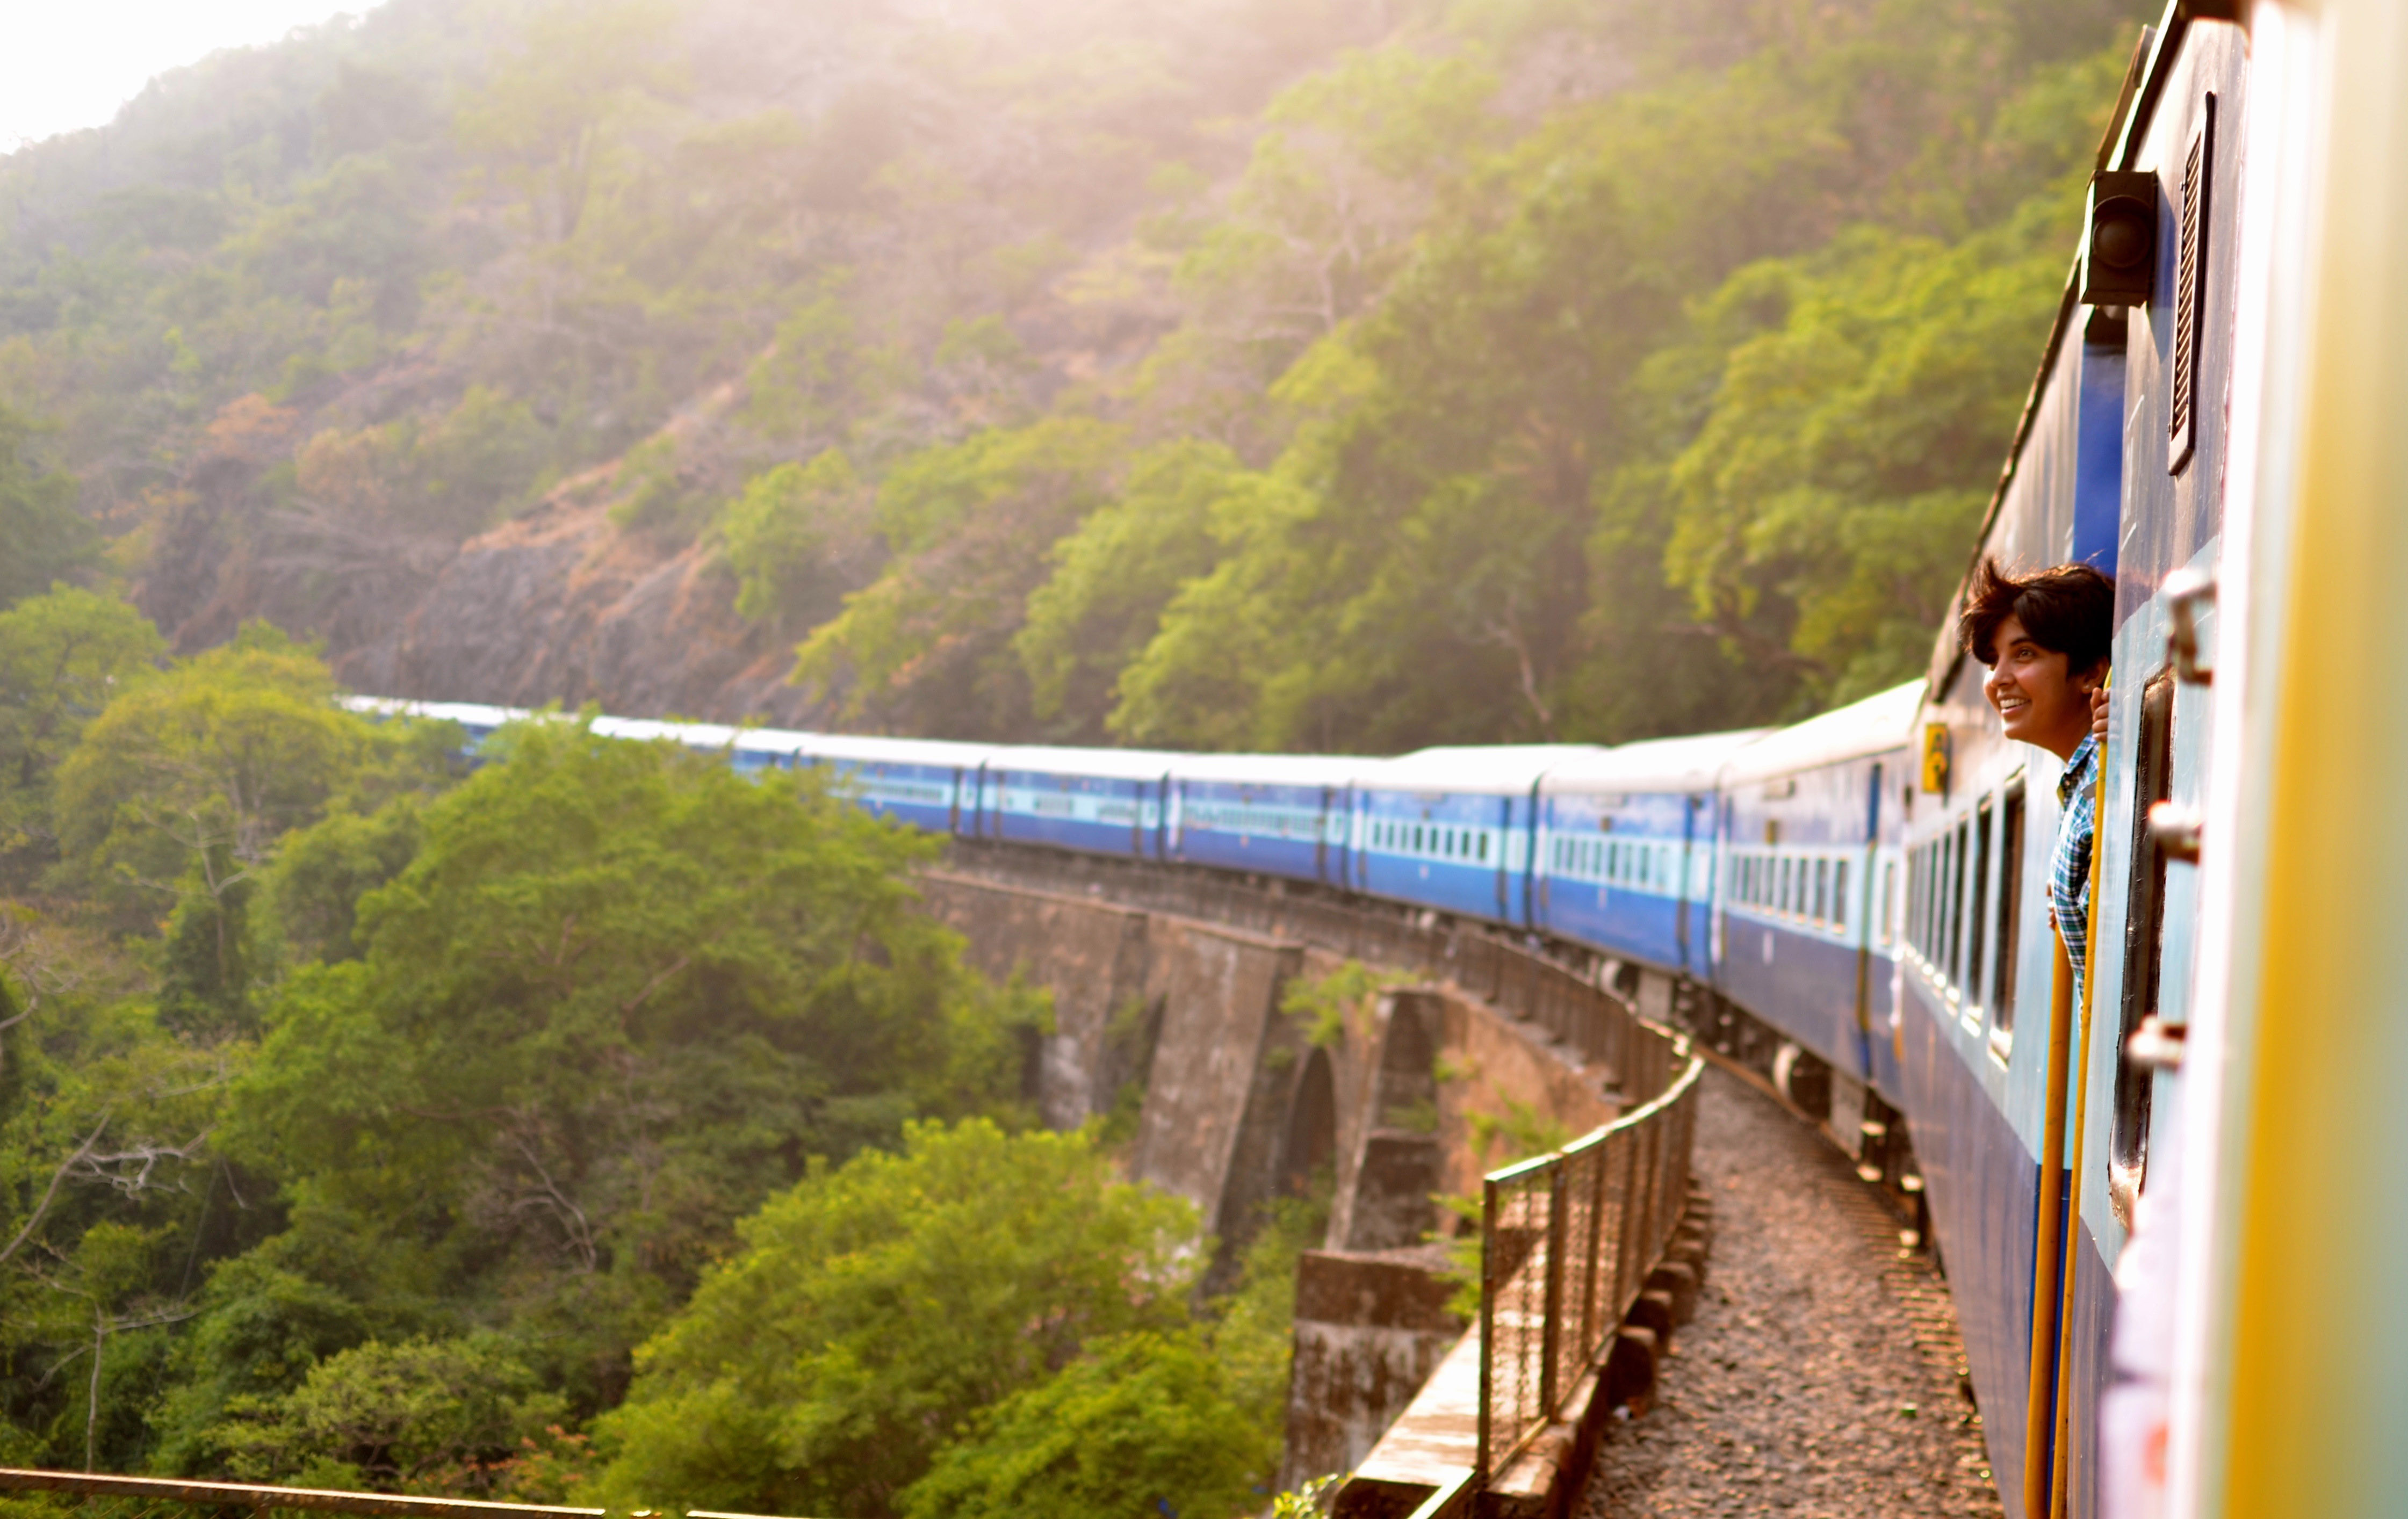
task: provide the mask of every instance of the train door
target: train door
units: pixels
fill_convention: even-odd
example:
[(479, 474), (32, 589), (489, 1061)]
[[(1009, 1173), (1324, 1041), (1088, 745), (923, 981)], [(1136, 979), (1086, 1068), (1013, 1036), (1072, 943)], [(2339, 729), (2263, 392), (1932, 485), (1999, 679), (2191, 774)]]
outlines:
[(2134, 753), (2133, 833), (2129, 853), (2116, 1068), (2108, 1165), (2111, 1204), (2119, 1223), (2129, 1229), (2133, 1204), (2145, 1180), (2155, 1071), (2121, 1057), (2143, 1020), (2157, 1014), (2162, 991), (2166, 911), (2167, 855), (2149, 824), (2152, 808), (2171, 800), (2174, 752), (2175, 673), (2169, 667), (2150, 680), (2143, 692)]
[(1691, 883), (1698, 813), (1701, 799), (1693, 795), (1683, 797), (1682, 839), (1679, 856), (1680, 864), (1674, 885), (1676, 909), (1675, 930), (1677, 963), (1684, 973), (1695, 971), (1690, 951), (1691, 936)]
[(1859, 900), (1852, 910), (1856, 954), (1854, 1003), (1859, 1050), (1860, 1071), (1870, 1082), (1876, 1072), (1871, 1051), (1871, 1021), (1872, 955), (1876, 871), (1879, 863), (1881, 811), (1884, 766), (1877, 760), (1870, 765), (1867, 789), (1864, 846), (1859, 879)]

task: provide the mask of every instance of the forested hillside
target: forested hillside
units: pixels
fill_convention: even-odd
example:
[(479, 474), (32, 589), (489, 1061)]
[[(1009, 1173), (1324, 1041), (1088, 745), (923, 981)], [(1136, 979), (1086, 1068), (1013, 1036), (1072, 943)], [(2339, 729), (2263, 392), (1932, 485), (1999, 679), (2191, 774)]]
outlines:
[(1915, 670), (2004, 448), (2070, 252), (2080, 184), (2137, 29), (2128, 0), (1276, 0), (767, 6), (752, 0), (538, 6), (509, 0), (391, 0), (364, 18), (165, 77), (111, 124), (0, 160), (0, 376), (14, 587), (118, 579), (181, 652), (222, 642), (249, 616), (316, 640), (354, 688), (999, 738), (1383, 750), (1440, 740), (1629, 737), (1800, 713)]

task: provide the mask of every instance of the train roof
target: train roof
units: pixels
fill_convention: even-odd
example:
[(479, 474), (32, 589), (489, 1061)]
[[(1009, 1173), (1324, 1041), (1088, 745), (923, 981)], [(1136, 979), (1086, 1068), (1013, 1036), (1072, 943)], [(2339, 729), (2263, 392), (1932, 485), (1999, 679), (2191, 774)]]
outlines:
[(1549, 769), (1539, 782), (1543, 795), (1573, 793), (1685, 793), (1713, 791), (1726, 765), (1735, 753), (1776, 730), (1759, 728), (1640, 741), (1572, 758)]
[(453, 721), (469, 727), (494, 728), (536, 715), (530, 710), (482, 704), (432, 701), (350, 694), (337, 699), (340, 706), (361, 715), (418, 717), (437, 721)]
[(670, 741), (693, 748), (722, 749), (730, 747), (743, 730), (730, 725), (705, 723), (598, 716), (592, 724), (592, 730), (599, 736), (640, 741)]
[(942, 767), (976, 768), (998, 752), (996, 746), (959, 741), (859, 735), (803, 733), (795, 752), (808, 759), (908, 764)]
[(1181, 756), (1173, 767), (1174, 779), (1204, 782), (1301, 786), (1348, 786), (1367, 769), (1382, 763), (1377, 757), (1349, 755), (1211, 753)]
[(1914, 720), (1925, 688), (1919, 679), (1773, 733), (1735, 752), (1724, 772), (1725, 784), (1742, 784), (1909, 747)]
[(1450, 746), (1421, 750), (1389, 760), (1372, 762), (1356, 772), (1357, 783), (1372, 790), (1459, 793), (1477, 795), (1526, 795), (1542, 774), (1558, 766), (1606, 752), (1597, 746), (1573, 744), (1536, 744), (1488, 746)]
[(1006, 746), (989, 751), (989, 766), (1005, 770), (1128, 780), (1160, 780), (1191, 755), (1175, 752), (1034, 746)]

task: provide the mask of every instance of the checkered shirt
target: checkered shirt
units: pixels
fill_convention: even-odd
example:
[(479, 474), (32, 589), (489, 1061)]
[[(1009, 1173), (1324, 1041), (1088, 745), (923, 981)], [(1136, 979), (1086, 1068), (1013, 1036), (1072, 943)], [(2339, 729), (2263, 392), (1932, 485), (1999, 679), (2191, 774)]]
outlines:
[(2061, 811), (2050, 866), (2048, 888), (2054, 922), (2068, 952), (2078, 1000), (2086, 965), (2090, 874), (2095, 834), (2098, 770), (2097, 738), (2086, 735), (2065, 767), (2057, 790)]

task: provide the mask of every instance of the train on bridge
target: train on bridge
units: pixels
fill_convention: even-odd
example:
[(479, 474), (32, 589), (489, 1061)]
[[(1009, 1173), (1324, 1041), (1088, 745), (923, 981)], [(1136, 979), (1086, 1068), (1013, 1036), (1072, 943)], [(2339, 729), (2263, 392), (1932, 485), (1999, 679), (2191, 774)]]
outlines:
[[(2400, 951), (2408, 808), (2394, 776), (2408, 707), (2386, 659), (2408, 548), (2408, 117), (2398, 106), (2408, 21), (2375, 0), (2310, 6), (2176, 0), (2143, 39), (2098, 159), (2086, 233), (1975, 552), (2026, 567), (2084, 560), (2114, 576), (2114, 685), (2098, 796), (2090, 971), (2077, 994), (2051, 923), (2045, 865), (2062, 808), (2057, 755), (2006, 739), (1975, 663), (1943, 632), (1925, 678), (1792, 727), (1626, 744), (1436, 749), (1392, 758), (1030, 748), (599, 718), (595, 731), (721, 751), (743, 768), (822, 767), (879, 815), (945, 835), (1288, 881), (1527, 935), (1663, 989), (1712, 1037), (1759, 1036), (1785, 1089), (1845, 1133), (1903, 1123), (1957, 1302), (1994, 1469), (2008, 1510), (2021, 1516), (2403, 1512), (2386, 1432), (2408, 1426), (2408, 1312), (2384, 1286), (2408, 1234), (2394, 1159), (2408, 1142), (2395, 1090), (2408, 1036)], [(359, 707), (452, 719), (480, 738), (517, 714), (489, 708), (357, 698)]]

